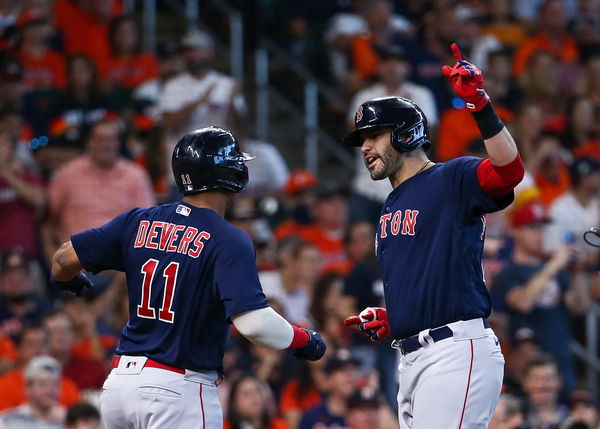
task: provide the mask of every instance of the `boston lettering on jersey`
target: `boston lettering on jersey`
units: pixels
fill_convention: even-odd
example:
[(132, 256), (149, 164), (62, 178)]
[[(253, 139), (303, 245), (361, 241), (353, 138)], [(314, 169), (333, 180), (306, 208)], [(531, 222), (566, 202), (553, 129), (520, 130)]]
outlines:
[(395, 236), (399, 234), (414, 236), (417, 217), (419, 210), (405, 209), (403, 218), (403, 210), (398, 210), (394, 213), (388, 213), (381, 216), (380, 221), (381, 227), (380, 238), (386, 238), (388, 233), (388, 221), (391, 221), (389, 230), (391, 234)]
[(211, 235), (205, 231), (201, 231), (194, 227), (159, 221), (150, 222), (146, 220), (141, 220), (138, 225), (134, 248), (139, 248), (144, 247), (148, 249), (156, 249), (168, 252), (174, 252), (187, 255), (194, 258), (198, 258), (204, 247), (204, 241), (210, 239)]

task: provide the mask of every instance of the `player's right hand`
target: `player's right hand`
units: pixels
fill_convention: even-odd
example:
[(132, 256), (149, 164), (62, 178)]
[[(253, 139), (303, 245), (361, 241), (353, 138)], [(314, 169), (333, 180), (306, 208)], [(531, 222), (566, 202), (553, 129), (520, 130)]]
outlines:
[(68, 291), (73, 293), (77, 296), (81, 296), (84, 288), (91, 290), (95, 289), (94, 288), (93, 284), (89, 278), (81, 271), (77, 276), (72, 279), (68, 281), (57, 281), (51, 274), (50, 281), (51, 285), (63, 291)]
[(359, 333), (371, 341), (376, 342), (381, 340), (388, 336), (391, 331), (386, 309), (381, 307), (368, 307), (356, 316), (350, 316), (344, 320), (344, 326), (349, 327), (347, 326), (357, 325)]
[(315, 331), (308, 329), (303, 328), (309, 335), (309, 341), (304, 347), (295, 349), (292, 354), (297, 358), (301, 360), (306, 360), (315, 361), (320, 359), (324, 354), (326, 350), (326, 345), (320, 335)]

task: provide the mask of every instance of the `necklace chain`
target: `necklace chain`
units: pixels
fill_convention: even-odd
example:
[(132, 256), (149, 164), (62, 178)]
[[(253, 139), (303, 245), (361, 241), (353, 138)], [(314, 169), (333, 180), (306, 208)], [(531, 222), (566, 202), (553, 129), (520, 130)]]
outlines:
[(421, 167), (419, 171), (418, 171), (414, 174), (416, 175), (423, 171), (427, 165), (432, 161), (428, 160), (427, 160), (425, 164)]

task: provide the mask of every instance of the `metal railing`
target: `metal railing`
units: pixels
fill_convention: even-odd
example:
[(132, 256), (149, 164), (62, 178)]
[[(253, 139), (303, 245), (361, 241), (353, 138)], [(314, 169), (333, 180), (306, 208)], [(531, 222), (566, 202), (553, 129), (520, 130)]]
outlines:
[(595, 398), (600, 398), (600, 358), (598, 352), (598, 326), (600, 322), (600, 306), (596, 303), (592, 301), (586, 313), (585, 319), (586, 331), (586, 347), (574, 340), (570, 344), (571, 349), (575, 356), (586, 364), (586, 377), (587, 389), (593, 394)]
[[(302, 65), (290, 57), (290, 55), (271, 40), (264, 37), (255, 53), (255, 81), (256, 91), (255, 95), (257, 135), (259, 139), (268, 140), (270, 125), (269, 120), (271, 103), (284, 110), (299, 122), (304, 124), (305, 162), (305, 168), (318, 175), (318, 169), (320, 149), (324, 150), (350, 169), (354, 168), (355, 162), (352, 156), (333, 138), (321, 129), (319, 122), (319, 98), (321, 97), (331, 106), (342, 112), (347, 108), (341, 96), (324, 84)], [(300, 110), (283, 95), (269, 85), (270, 63), (270, 57), (275, 57), (278, 63), (302, 82), (303, 86), (303, 97), (304, 109)]]

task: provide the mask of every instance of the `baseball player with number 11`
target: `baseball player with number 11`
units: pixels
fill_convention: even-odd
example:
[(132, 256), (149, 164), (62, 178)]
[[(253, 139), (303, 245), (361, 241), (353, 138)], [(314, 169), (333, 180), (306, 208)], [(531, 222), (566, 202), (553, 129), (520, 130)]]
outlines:
[(489, 158), (460, 157), (445, 163), (432, 163), (425, 154), (430, 145), (426, 119), (419, 107), (409, 100), (397, 97), (378, 98), (367, 102), (358, 107), (355, 118), (356, 129), (345, 137), (344, 144), (361, 147), (365, 164), (374, 180), (389, 179), (394, 189), (384, 203), (377, 235), (376, 250), (384, 278), (386, 308), (369, 308), (345, 320), (346, 326), (356, 325), (361, 333), (375, 342), (390, 334), (395, 340), (392, 345), (400, 350), (398, 407), (401, 429), (465, 429), (486, 428), (497, 403), (502, 385), (504, 360), (497, 340), (487, 321), (491, 311), (490, 298), (485, 285), (481, 262), (485, 229), (485, 214), (503, 209), (513, 201), (513, 188), (522, 180), (524, 169), (514, 141), (496, 114), (484, 89), (481, 72), (472, 64), (464, 60), (457, 45), (451, 47), (457, 62), (442, 69), (454, 90), (466, 103), (481, 132)]
[(229, 329), (227, 322), (232, 322), (240, 333), (253, 342), (275, 349), (291, 348), (298, 359), (318, 360), (324, 355), (325, 345), (318, 333), (291, 325), (268, 306), (258, 279), (253, 243), (246, 234), (223, 219), (225, 209), (234, 194), (243, 190), (248, 181), (247, 161), (253, 158), (242, 152), (232, 134), (223, 128), (209, 127), (187, 134), (175, 146), (171, 162), (176, 182), (184, 196), (182, 201), (149, 208), (138, 208), (122, 214), (103, 226), (75, 234), (54, 254), (51, 281), (58, 288), (80, 294), (83, 288), (93, 286), (81, 268), (95, 273), (109, 268), (126, 272), (129, 301), (129, 320), (123, 330), (112, 364), (113, 369), (104, 384), (101, 399), (101, 410), (106, 429), (221, 429), (223, 422), (221, 407), (217, 394), (216, 383), (223, 368), (222, 362), (225, 342)]

